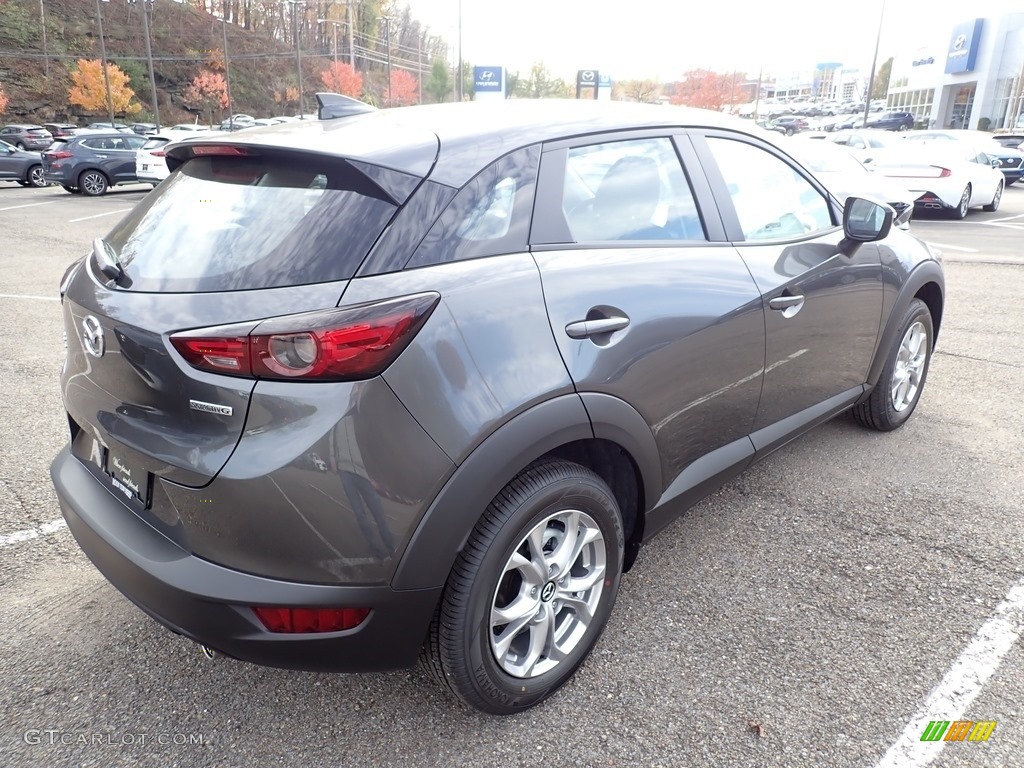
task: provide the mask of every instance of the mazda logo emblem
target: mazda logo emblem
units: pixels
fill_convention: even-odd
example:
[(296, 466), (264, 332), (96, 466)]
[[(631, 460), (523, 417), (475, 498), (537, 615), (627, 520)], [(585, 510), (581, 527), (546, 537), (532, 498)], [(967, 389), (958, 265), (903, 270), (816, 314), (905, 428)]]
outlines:
[(83, 341), (86, 351), (91, 355), (97, 358), (103, 357), (105, 350), (105, 340), (103, 328), (98, 320), (93, 316), (88, 316), (82, 321), (83, 337)]
[(582, 80), (588, 82), (595, 80), (595, 73), (592, 71), (584, 71), (582, 74)]
[(557, 587), (553, 581), (548, 581), (545, 585), (541, 593), (541, 600), (544, 602), (550, 602), (554, 596)]

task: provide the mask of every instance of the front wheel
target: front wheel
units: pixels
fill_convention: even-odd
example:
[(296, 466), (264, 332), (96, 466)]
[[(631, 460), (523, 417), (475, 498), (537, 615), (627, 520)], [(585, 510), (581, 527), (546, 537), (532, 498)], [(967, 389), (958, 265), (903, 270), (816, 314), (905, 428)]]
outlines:
[(999, 208), (1001, 200), (1003, 188), (1003, 184), (999, 182), (991, 203), (984, 205), (983, 210), (987, 212), (996, 212)]
[(867, 400), (856, 406), (852, 412), (855, 419), (863, 426), (880, 431), (891, 431), (903, 425), (914, 411), (922, 393), (933, 348), (934, 335), (932, 317), (927, 305), (919, 299), (913, 299), (905, 313), (894, 344), (877, 383)]
[(618, 504), (608, 486), (592, 470), (564, 460), (535, 462), (515, 477), (492, 501), (469, 538), (450, 575), (427, 639), (426, 662), (444, 687), (469, 706), (490, 714), (511, 714), (540, 703), (571, 678), (601, 636), (616, 597), (623, 563), (624, 535)]
[(45, 179), (43, 169), (41, 165), (31, 167), (27, 177), (27, 183), (33, 187), (39, 188), (48, 186)]

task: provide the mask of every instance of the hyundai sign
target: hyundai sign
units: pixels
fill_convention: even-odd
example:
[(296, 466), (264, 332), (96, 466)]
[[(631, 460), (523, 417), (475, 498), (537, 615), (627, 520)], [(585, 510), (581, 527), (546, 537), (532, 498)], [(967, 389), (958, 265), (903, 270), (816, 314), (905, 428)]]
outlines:
[(474, 66), (474, 100), (484, 100), (505, 99), (504, 68), (499, 66)]
[(983, 23), (983, 19), (976, 19), (959, 25), (953, 30), (948, 51), (945, 72), (951, 74), (972, 72), (974, 70), (980, 45)]

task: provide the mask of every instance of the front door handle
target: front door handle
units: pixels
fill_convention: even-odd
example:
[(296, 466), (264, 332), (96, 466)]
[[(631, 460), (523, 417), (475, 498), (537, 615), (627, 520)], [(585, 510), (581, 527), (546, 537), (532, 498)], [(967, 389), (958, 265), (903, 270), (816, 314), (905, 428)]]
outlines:
[(574, 339), (581, 339), (625, 329), (629, 324), (629, 318), (617, 316), (600, 318), (569, 323), (565, 328), (566, 335)]
[(773, 310), (780, 311), (783, 317), (788, 319), (793, 317), (800, 312), (804, 305), (805, 297), (802, 295), (783, 295), (771, 299), (768, 306)]

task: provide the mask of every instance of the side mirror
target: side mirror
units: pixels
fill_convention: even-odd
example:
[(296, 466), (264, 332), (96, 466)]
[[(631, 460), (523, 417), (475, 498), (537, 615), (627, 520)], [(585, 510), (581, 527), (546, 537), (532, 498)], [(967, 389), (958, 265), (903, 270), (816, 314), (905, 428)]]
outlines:
[(889, 234), (893, 223), (894, 212), (889, 206), (880, 204), (863, 198), (848, 197), (844, 207), (843, 222), (844, 234), (847, 239), (858, 242), (871, 242), (883, 239)]

